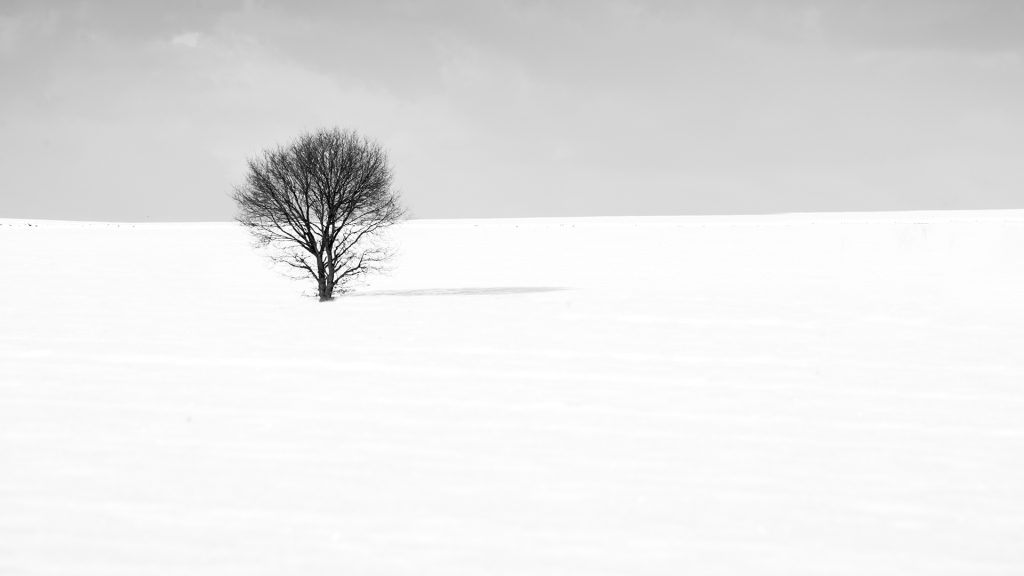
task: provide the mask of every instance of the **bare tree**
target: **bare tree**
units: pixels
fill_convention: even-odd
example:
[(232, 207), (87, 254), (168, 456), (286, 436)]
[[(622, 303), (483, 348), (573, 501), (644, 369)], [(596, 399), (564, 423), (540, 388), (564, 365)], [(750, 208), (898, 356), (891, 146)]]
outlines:
[(235, 188), (233, 196), (239, 207), (238, 221), (251, 231), (258, 245), (272, 248), (271, 257), (316, 281), (320, 301), (332, 300), (336, 292), (343, 292), (349, 282), (380, 267), (388, 257), (388, 250), (380, 245), (380, 233), (403, 218), (404, 211), (392, 186), (392, 173), (386, 152), (381, 146), (353, 132), (334, 128), (304, 134), (289, 145), (267, 150), (248, 162), (248, 172), (244, 184)]

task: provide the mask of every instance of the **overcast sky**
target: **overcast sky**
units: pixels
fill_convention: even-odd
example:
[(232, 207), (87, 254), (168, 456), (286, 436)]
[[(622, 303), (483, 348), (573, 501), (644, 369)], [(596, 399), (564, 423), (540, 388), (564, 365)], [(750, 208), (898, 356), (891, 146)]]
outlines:
[(1024, 2), (1016, 0), (736, 0), (278, 1), (0, 0), (0, 217), (112, 220), (228, 220), (234, 215), (229, 188), (241, 178), (248, 155), (322, 125), (354, 128), (389, 148), (401, 191), (414, 217), (612, 215), (1024, 207)]

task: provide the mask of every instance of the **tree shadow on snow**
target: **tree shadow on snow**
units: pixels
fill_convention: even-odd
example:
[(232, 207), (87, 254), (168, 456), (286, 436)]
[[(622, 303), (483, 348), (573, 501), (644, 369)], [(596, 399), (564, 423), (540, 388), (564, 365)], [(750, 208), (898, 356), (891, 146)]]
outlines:
[(344, 297), (392, 296), (484, 296), (507, 295), (536, 293), (553, 292), (566, 290), (566, 288), (557, 287), (468, 287), (466, 288), (442, 288), (395, 290), (387, 290), (356, 292), (345, 294)]

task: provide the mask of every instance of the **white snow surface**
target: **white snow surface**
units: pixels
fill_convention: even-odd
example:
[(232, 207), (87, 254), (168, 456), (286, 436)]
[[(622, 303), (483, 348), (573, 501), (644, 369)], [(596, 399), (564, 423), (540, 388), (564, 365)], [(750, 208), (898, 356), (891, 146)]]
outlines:
[(1024, 575), (1024, 211), (761, 216), (410, 221), (394, 230), (394, 270), (325, 305), (306, 295), (309, 286), (278, 276), (235, 224), (119, 224), (0, 220), (0, 574), (7, 575), (800, 575)]

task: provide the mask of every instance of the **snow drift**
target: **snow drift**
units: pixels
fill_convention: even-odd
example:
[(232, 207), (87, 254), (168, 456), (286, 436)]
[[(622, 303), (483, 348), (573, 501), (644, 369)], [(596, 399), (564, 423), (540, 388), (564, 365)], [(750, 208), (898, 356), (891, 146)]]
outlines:
[(393, 233), (399, 253), (393, 272), (330, 304), (300, 295), (309, 287), (279, 277), (232, 224), (102, 224), (0, 220), (0, 574), (441, 574), (1024, 574), (1024, 211), (723, 217), (412, 221)]

